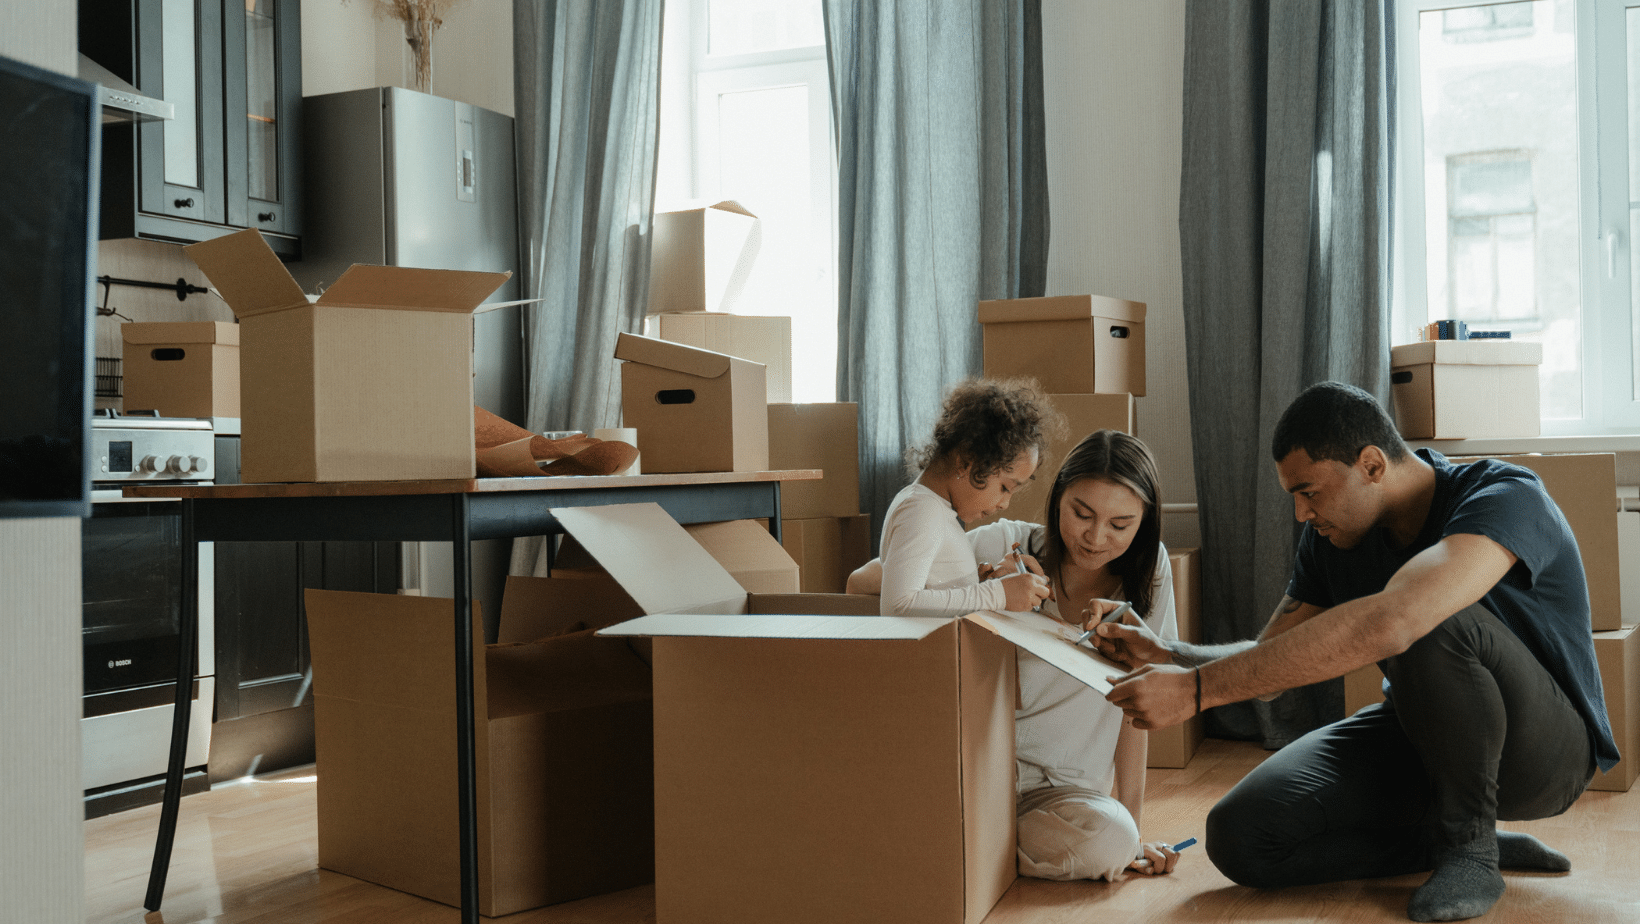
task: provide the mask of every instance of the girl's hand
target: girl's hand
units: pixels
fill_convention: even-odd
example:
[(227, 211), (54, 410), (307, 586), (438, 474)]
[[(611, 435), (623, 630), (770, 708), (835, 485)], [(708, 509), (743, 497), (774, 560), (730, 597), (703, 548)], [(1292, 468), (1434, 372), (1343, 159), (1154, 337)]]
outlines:
[(1171, 873), (1177, 864), (1180, 854), (1168, 844), (1160, 842), (1141, 843), (1141, 855), (1129, 864), (1128, 869), (1141, 874), (1153, 876)]
[(1046, 577), (1038, 573), (1014, 573), (1000, 578), (1006, 593), (1005, 610), (1017, 612), (1028, 611), (1053, 595)]

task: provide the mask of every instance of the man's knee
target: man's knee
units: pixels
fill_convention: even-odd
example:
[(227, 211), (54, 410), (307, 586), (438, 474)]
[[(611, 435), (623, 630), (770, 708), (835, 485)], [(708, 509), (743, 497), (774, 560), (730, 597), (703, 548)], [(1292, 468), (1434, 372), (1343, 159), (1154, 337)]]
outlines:
[(1280, 884), (1270, 875), (1274, 868), (1260, 847), (1262, 829), (1277, 808), (1260, 799), (1250, 797), (1239, 789), (1234, 789), (1209, 811), (1205, 826), (1205, 846), (1209, 859), (1221, 873), (1239, 885), (1260, 888), (1273, 887)]
[(1018, 820), (1018, 857), (1020, 874), (1037, 878), (1065, 880), (1106, 878), (1115, 881), (1138, 854), (1139, 834), (1131, 816), (1121, 804), (1111, 797), (1092, 793), (1073, 791), (1027, 801), (1022, 807)]

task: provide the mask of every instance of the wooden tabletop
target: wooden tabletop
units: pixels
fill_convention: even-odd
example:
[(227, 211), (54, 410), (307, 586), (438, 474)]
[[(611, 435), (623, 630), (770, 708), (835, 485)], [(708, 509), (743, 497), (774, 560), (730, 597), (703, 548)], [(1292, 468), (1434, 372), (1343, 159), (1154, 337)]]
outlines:
[(124, 496), (142, 498), (198, 498), (205, 499), (401, 495), (552, 491), (559, 490), (722, 484), (753, 482), (819, 480), (824, 473), (818, 469), (750, 472), (669, 473), (599, 476), (557, 476), (459, 479), (418, 481), (344, 482), (191, 485), (171, 483), (129, 484), (123, 487)]

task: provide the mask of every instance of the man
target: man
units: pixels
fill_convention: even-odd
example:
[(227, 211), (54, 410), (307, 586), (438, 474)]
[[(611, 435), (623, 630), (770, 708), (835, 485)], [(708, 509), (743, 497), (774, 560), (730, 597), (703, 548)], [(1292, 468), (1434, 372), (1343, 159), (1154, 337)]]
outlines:
[(1273, 755), (1229, 792), (1207, 818), (1207, 852), (1222, 872), (1243, 886), (1272, 887), (1433, 871), (1409, 900), (1408, 916), (1415, 921), (1459, 920), (1484, 914), (1505, 891), (1499, 868), (1568, 871), (1568, 858), (1526, 834), (1496, 831), (1496, 820), (1548, 818), (1570, 808), (1598, 767), (1608, 770), (1619, 758), (1606, 716), (1592, 644), (1587, 586), (1575, 541), (1566, 520), (1532, 472), (1491, 459), (1457, 467), (1432, 450), (1409, 451), (1373, 396), (1351, 386), (1328, 381), (1305, 390), (1284, 413), (1275, 431), (1271, 454), (1303, 528), (1287, 593), (1258, 640), (1210, 647), (1161, 642), (1133, 625), (1100, 627), (1100, 649), (1135, 669), (1108, 696), (1143, 728), (1167, 727), (1215, 705), (1272, 695), (1377, 662), (1387, 678), (1387, 700), (1304, 736)]

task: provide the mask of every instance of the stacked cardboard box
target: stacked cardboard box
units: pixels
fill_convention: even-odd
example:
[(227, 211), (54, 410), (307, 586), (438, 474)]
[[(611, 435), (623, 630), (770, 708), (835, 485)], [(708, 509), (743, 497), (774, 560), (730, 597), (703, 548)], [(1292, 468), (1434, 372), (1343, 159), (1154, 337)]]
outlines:
[[(1171, 549), (1169, 555), (1172, 574), (1178, 636), (1181, 640), (1192, 643), (1201, 643), (1200, 609), (1201, 605), (1200, 562), (1199, 549)], [(1183, 724), (1150, 732), (1147, 765), (1153, 768), (1182, 768), (1187, 766), (1205, 736), (1202, 716), (1195, 716)]]
[(1538, 367), (1543, 357), (1542, 344), (1504, 340), (1434, 340), (1392, 347), (1392, 394), (1397, 424), (1405, 439), (1443, 439), (1536, 436), (1540, 433)]
[[(1534, 470), (1569, 521), (1583, 561), (1591, 605), (1591, 630), (1609, 718), (1623, 758), (1610, 772), (1598, 773), (1589, 788), (1612, 791), (1629, 791), (1640, 771), (1640, 687), (1640, 609), (1625, 605), (1625, 598), (1640, 590), (1640, 562), (1622, 557), (1622, 551), (1640, 552), (1640, 542), (1631, 547), (1626, 540), (1639, 539), (1640, 524), (1627, 521), (1637, 515), (1618, 511), (1614, 455), (1593, 452), (1588, 454), (1504, 455), (1496, 458)], [(1346, 713), (1382, 700), (1383, 675), (1375, 665), (1368, 665), (1345, 676)], [(1452, 457), (1453, 462), (1473, 461), (1475, 457)]]
[(782, 543), (801, 568), (803, 593), (842, 593), (848, 574), (871, 558), (870, 518), (859, 511), (858, 407), (855, 403), (769, 404), (770, 464), (775, 469), (820, 469), (825, 473), (821, 481), (789, 482), (782, 490)]

